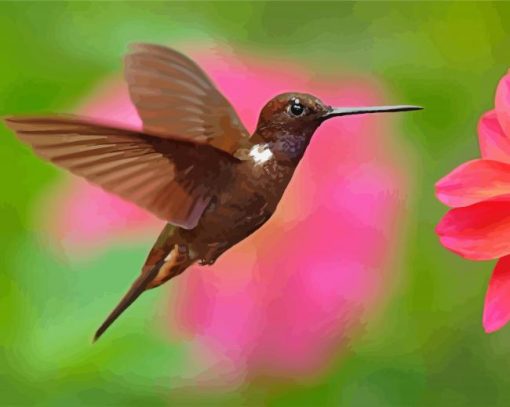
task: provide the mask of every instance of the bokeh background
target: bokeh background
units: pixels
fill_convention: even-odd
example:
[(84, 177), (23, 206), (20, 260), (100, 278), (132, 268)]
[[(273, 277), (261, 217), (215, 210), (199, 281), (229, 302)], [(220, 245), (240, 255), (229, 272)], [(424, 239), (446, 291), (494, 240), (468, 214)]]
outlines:
[[(481, 114), (492, 108), (495, 85), (510, 66), (510, 5), (504, 2), (492, 3), (277, 2), (273, 3), (54, 3), (0, 3), (0, 115), (16, 113), (92, 111), (102, 89), (113, 89), (121, 71), (121, 59), (131, 41), (146, 41), (179, 46), (180, 50), (221, 49), (234, 61), (239, 54), (262, 76), (278, 71), (259, 72), (283, 59), (285, 69), (311, 73), (323, 86), (317, 96), (329, 92), (323, 78), (335, 78), (331, 85), (353, 83), (361, 89), (359, 99), (382, 104), (413, 103), (427, 107), (422, 113), (381, 119), (363, 119), (370, 127), (350, 130), (355, 137), (368, 137), (367, 146), (381, 133), (374, 161), (382, 154), (387, 163), (395, 160), (393, 180), (398, 189), (389, 230), (383, 232), (387, 257), (373, 266), (385, 270), (378, 282), (377, 306), (367, 307), (358, 324), (348, 323), (332, 336), (334, 345), (310, 371), (274, 368), (266, 362), (261, 369), (252, 359), (247, 365), (233, 365), (235, 381), (220, 374), (195, 347), (202, 335), (172, 311), (172, 298), (191, 294), (194, 288), (207, 292), (194, 277), (146, 294), (98, 344), (89, 343), (92, 332), (135, 275), (162, 223), (133, 215), (128, 223), (104, 228), (113, 237), (96, 240), (75, 234), (67, 240), (58, 240), (64, 232), (56, 225), (70, 194), (86, 202), (95, 193), (73, 188), (73, 179), (37, 158), (2, 126), (0, 134), (0, 405), (235, 405), (458, 406), (507, 405), (510, 401), (510, 328), (486, 336), (481, 325), (483, 299), (493, 264), (468, 262), (440, 247), (433, 229), (446, 209), (434, 199), (433, 183), (463, 161), (479, 156), (475, 127)], [(322, 313), (307, 318), (320, 326)], [(278, 280), (279, 287), (284, 293), (288, 280)], [(362, 193), (371, 196), (368, 181)], [(336, 267), (330, 263), (325, 280)], [(175, 306), (188, 305), (185, 298)]]

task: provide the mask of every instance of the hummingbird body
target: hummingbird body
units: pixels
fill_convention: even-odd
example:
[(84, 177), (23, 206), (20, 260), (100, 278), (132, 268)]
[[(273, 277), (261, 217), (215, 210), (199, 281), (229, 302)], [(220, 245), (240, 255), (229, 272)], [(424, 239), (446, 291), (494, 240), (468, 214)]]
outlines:
[(172, 49), (150, 44), (134, 44), (125, 61), (125, 74), (131, 98), (143, 122), (143, 131), (136, 131), (95, 123), (85, 119), (65, 116), (41, 117), (36, 116), (10, 117), (5, 119), (7, 125), (40, 156), (144, 208), (167, 222), (146, 259), (140, 275), (95, 334), (95, 339), (99, 338), (124, 310), (146, 290), (160, 285), (184, 271), (192, 264), (211, 265), (224, 252), (260, 228), (273, 214), (316, 129), (326, 120), (332, 117), (353, 114), (416, 110), (417, 106), (399, 106), (360, 108), (332, 108), (310, 94), (284, 93), (270, 100), (261, 111), (256, 129), (251, 138), (232, 107), (207, 76), (192, 60)]
[(263, 143), (254, 145), (249, 151), (248, 158), (240, 163), (235, 167), (230, 181), (222, 192), (218, 194), (205, 210), (199, 222), (195, 228), (190, 230), (180, 228), (178, 234), (189, 248), (190, 254), (198, 259), (202, 265), (212, 265), (220, 255), (229, 248), (251, 234), (263, 225), (273, 214), (291, 178), (296, 166), (289, 162), (280, 163), (268, 144)]
[(208, 206), (196, 227), (192, 230), (180, 229), (178, 233), (186, 243), (193, 258), (197, 257), (202, 265), (212, 265), (222, 253), (260, 228), (273, 214), (299, 162), (303, 156), (311, 137), (304, 135), (297, 136), (283, 129), (268, 133), (268, 128), (260, 124), (250, 139), (261, 141), (248, 147), (238, 149), (233, 155), (242, 159), (233, 169), (233, 173), (229, 177), (230, 181), (222, 192)]

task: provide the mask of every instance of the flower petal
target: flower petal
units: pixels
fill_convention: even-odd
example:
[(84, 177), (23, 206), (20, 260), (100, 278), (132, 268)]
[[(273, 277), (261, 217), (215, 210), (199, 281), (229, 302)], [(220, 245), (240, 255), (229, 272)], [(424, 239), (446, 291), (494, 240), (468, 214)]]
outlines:
[(496, 90), (495, 105), (497, 117), (502, 129), (507, 136), (510, 136), (510, 70), (500, 81)]
[(503, 327), (510, 319), (510, 256), (506, 256), (499, 260), (495, 268), (491, 277), (486, 295), (483, 316), (483, 327), (487, 333), (493, 332)]
[(510, 163), (510, 138), (506, 136), (498, 120), (498, 118), (495, 109), (484, 114), (479, 121), (478, 126), (479, 141), (482, 158)]
[(436, 194), (439, 200), (450, 207), (462, 207), (503, 195), (510, 194), (510, 164), (489, 160), (479, 160), (481, 159), (467, 162), (458, 167), (436, 183)]
[(447, 248), (470, 260), (485, 260), (497, 258), (510, 254), (510, 196), (507, 196), (492, 200), (482, 202), (466, 207), (452, 209), (445, 215), (436, 228), (436, 232), (439, 236), (442, 244)]

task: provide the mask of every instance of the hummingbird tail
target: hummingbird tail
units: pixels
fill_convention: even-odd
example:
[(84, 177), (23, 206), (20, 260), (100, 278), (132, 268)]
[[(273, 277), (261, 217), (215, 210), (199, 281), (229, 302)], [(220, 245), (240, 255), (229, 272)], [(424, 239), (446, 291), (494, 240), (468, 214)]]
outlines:
[(189, 254), (187, 245), (177, 243), (176, 233), (177, 229), (172, 226), (167, 224), (161, 233), (150, 253), (142, 269), (142, 273), (135, 281), (129, 290), (95, 333), (93, 341), (97, 341), (110, 326), (145, 290), (156, 287), (181, 273), (193, 263), (197, 260)]
[(96, 342), (109, 327), (145, 290), (150, 283), (157, 275), (159, 270), (165, 262), (164, 259), (159, 261), (156, 265), (154, 265), (150, 271), (139, 276), (135, 281), (129, 290), (95, 333), (93, 341)]

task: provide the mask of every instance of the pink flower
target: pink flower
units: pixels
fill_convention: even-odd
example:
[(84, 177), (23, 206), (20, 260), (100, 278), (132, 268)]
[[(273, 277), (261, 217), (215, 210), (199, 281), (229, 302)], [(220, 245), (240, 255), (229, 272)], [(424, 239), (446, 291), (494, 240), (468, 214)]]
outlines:
[[(203, 370), (209, 366), (214, 376), (220, 370), (239, 379), (255, 375), (272, 374), (298, 377), (309, 375), (327, 367), (331, 358), (341, 350), (352, 334), (366, 323), (367, 317), (388, 290), (389, 274), (395, 267), (395, 248), (401, 228), (402, 197), (407, 185), (403, 162), (393, 153), (392, 140), (388, 138), (388, 116), (352, 117), (329, 121), (317, 132), (274, 217), (256, 233), (227, 252), (211, 267), (195, 267), (172, 282), (174, 296), (169, 311), (180, 329), (187, 332), (195, 354), (203, 355), (197, 363)], [(233, 104), (249, 130), (254, 129), (260, 109), (273, 95), (292, 90), (313, 93), (329, 104), (343, 106), (380, 104), (386, 101), (372, 78), (315, 75), (300, 69), (301, 63), (290, 63), (243, 55), (218, 54), (198, 50), (191, 53)], [(64, 205), (80, 215), (65, 217), (58, 229), (86, 241), (145, 224), (149, 220), (142, 211), (80, 182)], [(82, 113), (140, 125), (125, 91), (115, 83), (88, 100)], [(95, 216), (96, 208), (104, 208), (101, 218)], [(56, 219), (61, 219), (61, 211), (56, 211)]]
[(496, 109), (486, 113), (481, 117), (478, 128), (480, 146), (482, 158), (470, 161), (460, 166), (442, 179), (436, 185), (437, 198), (452, 208), (439, 223), (436, 229), (442, 244), (447, 248), (471, 260), (499, 259), (489, 283), (483, 317), (483, 326), (487, 333), (498, 330), (510, 320), (510, 151), (510, 72), (501, 79), (497, 88), (495, 101)]

